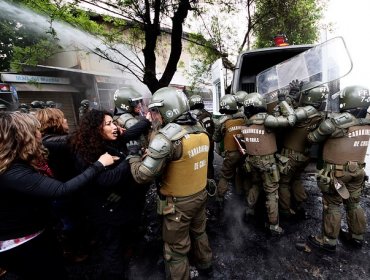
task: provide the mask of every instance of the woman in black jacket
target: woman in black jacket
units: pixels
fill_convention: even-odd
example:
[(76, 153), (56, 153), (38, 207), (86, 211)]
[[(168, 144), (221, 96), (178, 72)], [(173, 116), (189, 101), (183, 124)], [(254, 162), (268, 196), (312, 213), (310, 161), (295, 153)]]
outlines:
[(41, 141), (40, 124), (33, 115), (17, 112), (0, 112), (0, 253), (0, 266), (23, 277), (23, 279), (67, 279), (67, 274), (63, 265), (62, 255), (59, 249), (55, 238), (48, 229), (50, 215), (50, 200), (58, 197), (62, 197), (74, 192), (91, 182), (106, 166), (113, 164), (115, 158), (107, 154), (100, 156), (81, 174), (64, 183), (48, 177), (49, 169), (46, 163), (46, 153)]
[[(61, 110), (57, 108), (43, 108), (35, 112), (35, 116), (41, 124), (40, 131), (42, 135), (42, 142), (48, 151), (48, 165), (52, 172), (54, 178), (63, 182), (68, 180), (78, 174), (75, 170), (74, 166), (73, 157), (68, 144), (69, 138), (69, 128), (67, 120)], [(89, 241), (86, 237), (87, 229), (85, 219), (79, 210), (79, 202), (80, 204), (79, 192), (73, 195), (53, 201), (53, 210), (55, 217), (55, 229), (64, 251), (64, 256), (68, 261), (79, 262), (87, 258), (87, 252)]]
[(81, 203), (85, 210), (89, 221), (92, 225), (94, 236), (95, 246), (92, 252), (92, 257), (95, 257), (101, 268), (101, 270), (97, 276), (98, 279), (107, 279), (112, 280), (124, 278), (125, 268), (123, 254), (123, 250), (125, 242), (124, 237), (125, 231), (130, 230), (126, 227), (128, 220), (131, 219), (130, 210), (131, 200), (130, 193), (134, 185), (129, 166), (126, 160), (126, 156), (124, 152), (124, 139), (117, 140), (119, 134), (117, 126), (113, 122), (112, 116), (108, 111), (92, 110), (85, 114), (81, 120), (78, 128), (71, 138), (72, 147), (76, 157), (76, 166), (78, 170), (82, 171), (95, 161), (100, 152), (108, 152), (113, 155), (120, 157), (121, 160), (100, 174), (89, 187), (84, 192)]
[(61, 110), (57, 108), (44, 108), (35, 112), (35, 116), (41, 124), (40, 130), (43, 144), (48, 150), (48, 164), (53, 172), (53, 176), (57, 179), (65, 182), (76, 175), (73, 166), (72, 157), (68, 143), (69, 133), (69, 128), (67, 120)]

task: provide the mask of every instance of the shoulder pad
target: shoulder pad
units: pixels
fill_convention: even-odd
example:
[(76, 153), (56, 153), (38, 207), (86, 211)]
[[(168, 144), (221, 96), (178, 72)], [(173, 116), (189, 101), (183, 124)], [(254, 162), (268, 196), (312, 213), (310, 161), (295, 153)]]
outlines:
[(138, 120), (132, 115), (128, 113), (127, 113), (120, 115), (120, 116), (117, 120), (118, 124), (122, 127), (127, 129), (129, 128), (138, 122)]
[(206, 133), (207, 133), (204, 127), (198, 122), (194, 125), (184, 125), (182, 126), (182, 130), (173, 136), (170, 140), (173, 141), (179, 140), (187, 134)]
[(334, 117), (333, 120), (333, 121), (335, 124), (337, 126), (341, 128), (347, 128), (356, 124), (356, 118), (352, 115), (349, 113), (343, 113), (339, 115)]
[(294, 112), (297, 118), (297, 121), (301, 121), (315, 117), (320, 115), (320, 113), (317, 109), (312, 106), (308, 105), (309, 106), (299, 107), (293, 111)]
[(171, 151), (172, 145), (172, 144), (171, 140), (167, 138), (164, 134), (160, 133), (157, 133), (153, 138), (149, 144), (148, 149), (148, 155), (151, 157), (155, 159), (163, 158), (169, 155)]
[(218, 124), (223, 124), (225, 122), (230, 119), (231, 119), (233, 118), (229, 115), (224, 115), (222, 116), (221, 116), (218, 122), (220, 123)]
[(202, 113), (201, 110), (197, 109), (193, 109), (195, 110), (191, 110), (192, 115), (193, 113), (198, 119), (201, 114)]
[(240, 111), (232, 115), (232, 118), (235, 119), (240, 118), (244, 118), (245, 116), (243, 112)]
[(167, 139), (172, 140), (174, 136), (181, 132), (182, 131), (182, 127), (179, 125), (175, 123), (168, 123), (167, 125), (159, 130), (160, 133), (164, 135)]
[(306, 106), (302, 108), (307, 112), (308, 118), (310, 118), (314, 116), (320, 115), (319, 111), (314, 107), (309, 105), (310, 106)]
[(249, 125), (254, 124), (263, 124), (268, 115), (267, 113), (258, 113), (247, 120), (247, 124)]
[(189, 133), (200, 133), (202, 132), (207, 133), (205, 128), (204, 127), (201, 122), (197, 122), (195, 125), (191, 126), (188, 126), (192, 129), (190, 130), (187, 129)]
[(332, 122), (335, 120), (331, 119), (326, 119), (320, 124), (319, 128), (322, 134), (324, 135), (328, 135), (333, 133), (336, 129), (336, 127), (334, 123)]

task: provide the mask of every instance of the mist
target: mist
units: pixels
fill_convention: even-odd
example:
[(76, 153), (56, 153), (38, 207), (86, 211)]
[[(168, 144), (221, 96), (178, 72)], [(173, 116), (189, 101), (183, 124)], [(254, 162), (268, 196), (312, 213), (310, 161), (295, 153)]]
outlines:
[[(56, 35), (59, 40), (59, 44), (63, 47), (63, 52), (74, 51), (79, 50), (91, 54), (94, 50), (99, 49), (103, 52), (106, 52), (112, 60), (129, 67), (137, 72), (139, 71), (133, 63), (141, 65), (140, 56), (127, 45), (123, 44), (117, 44), (113, 47), (117, 49), (117, 52), (113, 51), (99, 38), (72, 26), (68, 24), (57, 21), (53, 21), (52, 28), (56, 31)], [(50, 31), (50, 23), (48, 18), (23, 7), (22, 8), (8, 3), (2, 0), (0, 0), (1, 17), (10, 20), (14, 20), (23, 25), (27, 25), (36, 35), (46, 35), (46, 32)], [(137, 80), (128, 70), (124, 69), (117, 64), (111, 63), (112, 73), (121, 73), (126, 85), (132, 85), (146, 95), (150, 93), (146, 86)], [(97, 69), (82, 69), (87, 70), (97, 71)], [(98, 60), (102, 60), (102, 58), (95, 57)], [(119, 54), (121, 53), (125, 56)]]

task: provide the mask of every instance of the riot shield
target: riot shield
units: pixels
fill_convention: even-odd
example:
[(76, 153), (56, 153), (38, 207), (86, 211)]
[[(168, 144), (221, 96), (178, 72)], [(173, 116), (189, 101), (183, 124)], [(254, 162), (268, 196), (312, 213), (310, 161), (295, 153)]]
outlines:
[[(318, 81), (322, 84), (333, 82), (347, 75), (352, 69), (353, 64), (344, 41), (342, 37), (335, 37), (304, 52), (263, 71), (256, 76), (256, 84), (257, 92), (264, 96), (267, 104), (276, 102), (278, 97), (278, 92), (285, 91), (289, 91), (289, 85), (292, 81), (297, 80), (304, 82)], [(337, 96), (336, 91), (339, 91), (339, 87), (335, 92), (330, 92), (328, 96), (327, 107), (333, 102), (332, 96)]]

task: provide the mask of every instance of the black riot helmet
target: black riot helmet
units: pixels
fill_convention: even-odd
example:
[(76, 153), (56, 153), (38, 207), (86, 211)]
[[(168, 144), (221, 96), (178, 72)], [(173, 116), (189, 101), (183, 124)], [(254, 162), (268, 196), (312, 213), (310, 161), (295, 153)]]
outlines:
[(45, 107), (50, 108), (56, 108), (56, 103), (53, 101), (49, 101), (51, 100), (45, 102)]
[(41, 101), (34, 100), (36, 101), (32, 101), (31, 104), (30, 102), (31, 108), (35, 109), (39, 109), (43, 108), (43, 102)]
[(85, 109), (89, 109), (90, 105), (90, 101), (86, 99), (85, 99), (80, 102), (80, 106), (84, 108)]
[(267, 106), (266, 101), (263, 96), (256, 92), (252, 93), (249, 93), (245, 98), (243, 103), (244, 107), (244, 113), (248, 118), (258, 113), (265, 112), (267, 112)]
[(30, 107), (29, 105), (25, 103), (21, 103), (19, 106), (18, 110), (21, 112), (25, 113), (29, 113)]
[(189, 102), (190, 108), (191, 110), (200, 109), (204, 109), (204, 102), (203, 98), (199, 95), (192, 95), (191, 97), (190, 95)]

